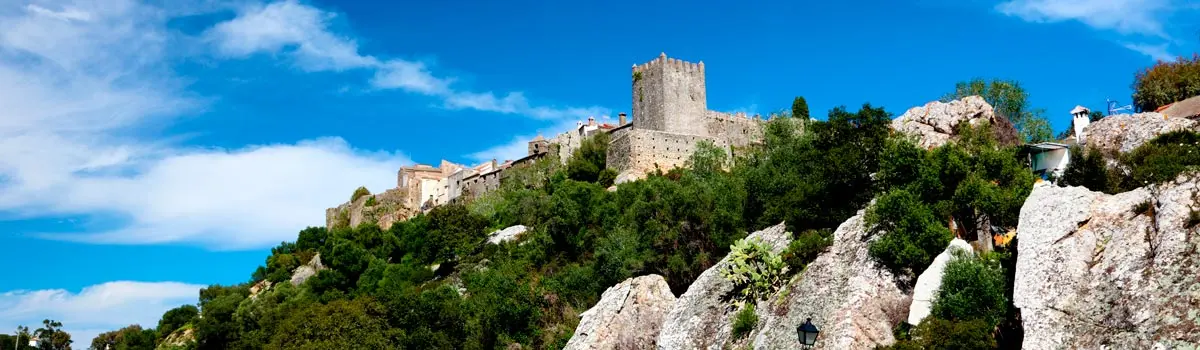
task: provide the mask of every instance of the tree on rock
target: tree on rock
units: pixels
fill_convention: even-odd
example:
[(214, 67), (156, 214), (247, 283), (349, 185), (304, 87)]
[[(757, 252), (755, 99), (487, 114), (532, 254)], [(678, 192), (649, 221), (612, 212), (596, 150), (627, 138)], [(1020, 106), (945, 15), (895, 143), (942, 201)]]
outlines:
[(1181, 58), (1174, 62), (1168, 62), (1160, 61), (1154, 65), (1136, 73), (1132, 88), (1134, 92), (1132, 96), (1134, 106), (1141, 111), (1153, 111), (1162, 106), (1195, 96), (1200, 96), (1200, 54), (1194, 54), (1192, 58)]
[(980, 96), (992, 106), (995, 112), (1011, 121), (1018, 132), (1023, 143), (1037, 143), (1051, 140), (1053, 133), (1048, 121), (1044, 116), (1044, 109), (1033, 109), (1028, 102), (1028, 94), (1017, 81), (995, 79), (989, 80), (977, 78), (972, 80), (957, 83), (954, 91), (941, 99), (945, 102), (975, 95)]

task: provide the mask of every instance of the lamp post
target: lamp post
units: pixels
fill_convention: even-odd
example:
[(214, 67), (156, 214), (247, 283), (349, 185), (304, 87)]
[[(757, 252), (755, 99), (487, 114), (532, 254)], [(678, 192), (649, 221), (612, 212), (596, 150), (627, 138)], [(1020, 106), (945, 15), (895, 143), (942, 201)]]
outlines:
[(811, 323), (811, 318), (808, 318), (804, 324), (797, 326), (797, 333), (799, 342), (804, 349), (811, 349), (814, 345), (819, 334), (819, 331), (817, 327)]

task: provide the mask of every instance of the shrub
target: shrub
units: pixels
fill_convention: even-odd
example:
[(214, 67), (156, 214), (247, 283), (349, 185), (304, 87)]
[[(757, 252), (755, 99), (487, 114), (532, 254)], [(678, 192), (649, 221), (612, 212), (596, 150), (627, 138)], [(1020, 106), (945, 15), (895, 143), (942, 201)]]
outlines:
[(828, 229), (822, 229), (818, 230), (808, 230), (796, 236), (782, 255), (789, 268), (794, 271), (799, 271), (804, 269), (806, 265), (816, 259), (819, 254), (825, 251), (828, 247), (832, 245), (832, 231)]
[(366, 207), (371, 207), (376, 205), (377, 203), (376, 198), (373, 196), (369, 197), (368, 198), (363, 205)]
[(736, 241), (732, 246), (728, 258), (729, 263), (721, 272), (723, 276), (734, 284), (734, 291), (742, 301), (752, 302), (764, 299), (775, 292), (784, 282), (784, 276), (788, 269), (780, 256), (772, 253), (766, 245), (759, 240), (746, 238)]
[(893, 350), (926, 349), (994, 349), (997, 345), (995, 340), (992, 336), (992, 330), (987, 323), (979, 320), (969, 321), (951, 321), (939, 319), (935, 317), (928, 317), (911, 331), (911, 339), (899, 341), (891, 346), (883, 348)]
[(369, 195), (371, 194), (369, 190), (363, 186), (361, 186), (355, 190), (352, 195), (350, 202), (352, 203), (356, 201), (360, 198), (364, 196)]
[(1133, 212), (1138, 215), (1142, 215), (1147, 213), (1150, 211), (1152, 204), (1149, 200), (1138, 203), (1132, 209)]
[(744, 307), (736, 314), (732, 327), (732, 334), (734, 339), (739, 339), (751, 333), (757, 325), (758, 319), (755, 309), (755, 305), (752, 303), (746, 303)]
[(1200, 54), (1194, 54), (1191, 59), (1180, 57), (1178, 61), (1170, 62), (1159, 61), (1154, 65), (1136, 73), (1132, 88), (1134, 92), (1132, 96), (1134, 106), (1143, 111), (1153, 111), (1159, 107), (1200, 94)]
[(931, 314), (941, 319), (955, 321), (970, 321), (979, 320), (984, 322), (988, 329), (995, 327), (1004, 317), (1007, 310), (1006, 285), (1006, 278), (1004, 270), (1000, 265), (1001, 256), (995, 253), (980, 257), (959, 251), (946, 266), (942, 279), (941, 286), (932, 304)]
[(869, 253), (885, 266), (899, 273), (915, 275), (923, 271), (946, 246), (952, 237), (947, 227), (943, 226), (926, 204), (922, 203), (918, 197), (906, 190), (893, 190), (883, 195), (867, 212), (866, 221), (871, 230), (883, 234), (880, 238), (870, 244)]
[(1100, 151), (1093, 149), (1086, 149), (1076, 146), (1072, 146), (1069, 150), (1069, 162), (1061, 177), (1057, 183), (1062, 186), (1082, 186), (1090, 190), (1111, 193), (1112, 189), (1109, 182), (1110, 176), (1107, 166)]
[(1186, 228), (1192, 228), (1199, 224), (1200, 224), (1200, 211), (1194, 210), (1190, 210), (1187, 221), (1185, 225)]
[(1160, 135), (1123, 156), (1121, 161), (1130, 168), (1128, 183), (1124, 186), (1125, 191), (1150, 184), (1155, 184), (1173, 180), (1182, 172), (1200, 165), (1200, 133), (1181, 130)]
[(606, 168), (607, 149), (608, 149), (610, 137), (608, 133), (600, 132), (583, 140), (579, 148), (573, 154), (567, 163), (567, 177), (572, 180), (588, 182), (597, 182), (600, 178), (601, 174)]

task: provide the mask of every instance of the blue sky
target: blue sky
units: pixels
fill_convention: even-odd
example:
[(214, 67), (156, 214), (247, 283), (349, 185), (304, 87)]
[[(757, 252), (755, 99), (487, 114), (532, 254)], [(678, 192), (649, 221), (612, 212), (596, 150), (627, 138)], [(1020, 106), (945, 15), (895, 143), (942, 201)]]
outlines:
[(62, 320), (83, 344), (96, 333), (132, 323), (152, 324), (166, 308), (195, 301), (200, 285), (244, 282), (274, 244), (291, 239), (306, 225), (324, 225), (323, 210), (346, 200), (357, 185), (380, 191), (394, 186), (396, 169), (405, 163), (516, 158), (524, 152), (524, 142), (540, 133), (551, 135), (589, 116), (611, 119), (631, 106), (629, 68), (665, 52), (671, 57), (706, 63), (709, 109), (765, 114), (789, 106), (793, 96), (806, 96), (815, 117), (838, 105), (879, 104), (896, 115), (951, 91), (955, 82), (975, 77), (1011, 78), (1023, 83), (1036, 107), (1045, 108), (1056, 131), (1067, 128), (1069, 110), (1077, 104), (1101, 109), (1107, 97), (1128, 104), (1133, 73), (1159, 59), (1191, 54), (1200, 48), (1200, 4), (1179, 0), (1089, 0), (793, 2), (772, 1), (747, 3), (628, 1), (580, 2), (177, 1), (63, 1), (15, 0), (0, 3), (0, 148), (0, 265), (8, 267), (0, 283), (0, 331), (48, 317)]

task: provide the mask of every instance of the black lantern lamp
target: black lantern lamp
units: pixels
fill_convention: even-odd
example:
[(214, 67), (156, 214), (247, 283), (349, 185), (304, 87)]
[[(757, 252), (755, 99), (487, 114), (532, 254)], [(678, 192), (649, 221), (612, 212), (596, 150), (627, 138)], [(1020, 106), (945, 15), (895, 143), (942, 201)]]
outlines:
[(804, 324), (797, 326), (797, 332), (799, 339), (799, 341), (803, 348), (810, 349), (814, 346), (819, 332), (818, 328), (811, 323), (811, 318), (808, 318)]

